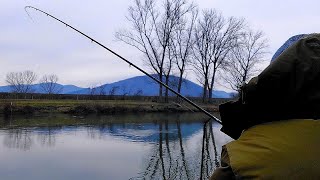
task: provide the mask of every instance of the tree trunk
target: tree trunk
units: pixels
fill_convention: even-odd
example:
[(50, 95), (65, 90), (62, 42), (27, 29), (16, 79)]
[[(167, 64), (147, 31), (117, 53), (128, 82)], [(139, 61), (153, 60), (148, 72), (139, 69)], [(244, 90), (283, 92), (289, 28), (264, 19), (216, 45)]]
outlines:
[(204, 103), (206, 101), (207, 95), (207, 88), (208, 84), (206, 79), (204, 86), (203, 87), (203, 93), (202, 102)]
[[(162, 91), (162, 86), (163, 85), (159, 84), (159, 97), (161, 100), (163, 92)], [(162, 72), (160, 73), (159, 74), (159, 81), (163, 82)]]
[(212, 76), (212, 78), (211, 83), (209, 89), (209, 103), (212, 99), (213, 95), (213, 91), (215, 79), (216, 70), (215, 68)]
[[(169, 96), (168, 92), (168, 88), (165, 88), (165, 102), (168, 103), (168, 94)], [(168, 87), (169, 86), (169, 75), (165, 77), (165, 83)]]
[[(182, 90), (181, 86), (182, 88), (183, 73), (181, 71), (180, 74), (178, 84), (177, 90), (179, 94), (180, 93), (181, 95), (181, 88)], [(181, 101), (182, 100), (178, 97), (180, 96), (177, 96), (177, 102), (180, 103)]]
[(177, 87), (178, 93), (181, 93), (181, 89), (183, 77), (183, 73), (181, 72), (179, 77), (178, 88)]
[(212, 98), (213, 89), (211, 88), (209, 88), (209, 100), (208, 98), (209, 102), (210, 102)]

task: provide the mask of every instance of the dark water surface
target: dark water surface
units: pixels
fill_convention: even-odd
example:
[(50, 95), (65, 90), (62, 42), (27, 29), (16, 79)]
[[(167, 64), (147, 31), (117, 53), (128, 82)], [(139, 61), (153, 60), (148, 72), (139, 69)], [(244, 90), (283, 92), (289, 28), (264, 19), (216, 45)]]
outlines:
[(38, 180), (77, 179), (103, 180), (150, 179), (207, 179), (219, 163), (221, 146), (231, 140), (219, 131), (220, 125), (213, 123), (203, 123), (208, 119), (203, 115), (191, 114), (134, 114), (106, 116), (93, 116), (81, 117), (59, 114), (30, 117), (14, 117), (8, 118), (0, 117), (0, 171), (1, 179), (11, 180), (32, 179)]

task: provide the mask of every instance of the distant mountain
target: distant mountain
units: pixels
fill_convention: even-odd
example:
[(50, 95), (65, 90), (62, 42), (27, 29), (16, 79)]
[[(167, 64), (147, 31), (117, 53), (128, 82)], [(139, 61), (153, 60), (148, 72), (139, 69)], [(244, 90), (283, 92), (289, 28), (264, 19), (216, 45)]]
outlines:
[[(73, 85), (66, 85), (56, 84), (56, 88), (58, 89), (62, 89), (63, 90), (59, 93), (62, 94), (70, 94), (71, 92), (78, 91), (82, 89), (86, 89), (85, 88), (81, 88)], [(42, 90), (41, 85), (42, 84), (35, 84), (30, 87), (34, 90), (35, 93), (46, 93)], [(10, 86), (0, 86), (0, 92), (11, 92), (11, 90)]]
[(63, 85), (63, 89), (62, 94), (69, 94), (75, 91), (77, 91), (85, 88), (78, 87), (74, 85)]
[(0, 92), (10, 92), (11, 90), (10, 86), (0, 86)]
[[(121, 95), (125, 94), (129, 95), (158, 96), (159, 89), (159, 85), (147, 76), (138, 76), (112, 83), (103, 85), (96, 88), (93, 94), (99, 94), (102, 88), (106, 95), (110, 95), (112, 91), (114, 95)], [(202, 93), (202, 87), (194, 82), (184, 79), (182, 86), (181, 94), (185, 96), (194, 97), (200, 97)], [(91, 94), (92, 90), (89, 88), (83, 88), (72, 85), (65, 85), (57, 84), (58, 89), (62, 88), (62, 92), (59, 94)], [(222, 91), (213, 91), (213, 97), (218, 98), (230, 98), (233, 94)], [(174, 87), (178, 84), (178, 77), (174, 76), (170, 76), (170, 84), (169, 86), (176, 90), (178, 88)], [(32, 85), (32, 89), (34, 89), (36, 93), (46, 93), (42, 89), (40, 84)], [(10, 86), (0, 86), (0, 92), (11, 92)], [(170, 95), (174, 95), (171, 92)]]
[[(159, 85), (147, 76), (138, 76), (109, 84), (102, 85), (96, 88), (95, 94), (99, 94), (99, 89), (104, 89), (105, 93), (109, 95), (112, 90), (114, 90), (114, 95), (124, 95), (122, 94), (134, 95), (138, 94), (146, 96), (157, 96), (159, 91)], [(182, 86), (181, 94), (185, 96), (196, 97), (201, 96), (203, 90), (201, 86), (191, 81), (184, 79)], [(232, 94), (222, 91), (213, 91), (213, 97), (220, 98), (230, 98)], [(170, 87), (176, 90), (178, 88), (174, 88), (178, 81), (178, 77), (174, 76), (170, 76)], [(91, 94), (91, 88), (86, 88), (78, 91), (71, 92), (71, 94)], [(174, 95), (171, 92), (170, 95)]]

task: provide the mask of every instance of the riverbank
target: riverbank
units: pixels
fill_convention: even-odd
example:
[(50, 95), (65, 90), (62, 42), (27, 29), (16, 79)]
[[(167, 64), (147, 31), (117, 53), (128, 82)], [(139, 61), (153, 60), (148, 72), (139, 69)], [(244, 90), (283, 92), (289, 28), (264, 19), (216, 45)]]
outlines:
[[(0, 114), (8, 115), (13, 114), (24, 114), (47, 113), (62, 113), (79, 115), (94, 114), (114, 114), (119, 113), (142, 112), (199, 112), (199, 110), (192, 106), (188, 104), (184, 103), (179, 104), (174, 102), (168, 103), (162, 103), (146, 101), (120, 100), (0, 100)], [(199, 104), (201, 107), (210, 112), (218, 112), (218, 105), (212, 104)]]

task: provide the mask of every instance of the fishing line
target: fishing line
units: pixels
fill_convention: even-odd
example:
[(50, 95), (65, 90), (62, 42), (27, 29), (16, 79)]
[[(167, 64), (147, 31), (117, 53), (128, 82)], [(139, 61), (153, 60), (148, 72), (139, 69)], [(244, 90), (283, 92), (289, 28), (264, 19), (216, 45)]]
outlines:
[(90, 40), (90, 41), (95, 43), (97, 44), (108, 51), (127, 63), (128, 63), (130, 67), (132, 66), (150, 78), (169, 90), (173, 93), (187, 102), (198, 109), (200, 111), (204, 113), (212, 119), (219, 123), (220, 124), (222, 124), (221, 120), (214, 116), (210, 113), (202, 108), (198, 105), (193, 102), (184, 96), (174, 90), (173, 89), (154, 77), (142, 69), (123, 57), (114, 51), (110, 49), (104, 45), (97, 41), (93, 38), (84, 33), (65, 22), (48, 13), (44, 11), (39, 9), (32, 6), (27, 6), (26, 5), (25, 10), (29, 16), (30, 17), (31, 17), (28, 12), (27, 9), (32, 9), (42, 13), (65, 25), (67, 27), (68, 27), (84, 36)]

